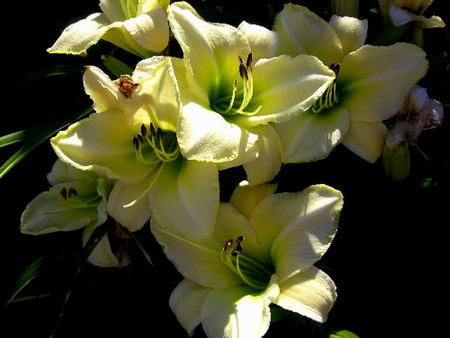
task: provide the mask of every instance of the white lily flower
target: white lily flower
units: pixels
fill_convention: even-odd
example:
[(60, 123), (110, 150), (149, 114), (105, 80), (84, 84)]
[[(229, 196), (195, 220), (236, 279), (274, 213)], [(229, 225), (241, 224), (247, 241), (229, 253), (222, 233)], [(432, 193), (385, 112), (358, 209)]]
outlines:
[(364, 45), (367, 33), (368, 21), (349, 17), (333, 16), (328, 23), (304, 7), (295, 5), (287, 5), (278, 15), (273, 29), (278, 35), (279, 53), (292, 55), (305, 54), (315, 55), (336, 72), (336, 78), (325, 93), (310, 110), (288, 122), (272, 125), (279, 135), (285, 154), (285, 162), (307, 162), (321, 159), (327, 156), (337, 144), (342, 143), (353, 152), (369, 162), (375, 162), (381, 155), (387, 133), (383, 121), (394, 115), (400, 108), (413, 85), (426, 73), (428, 66), (423, 50), (412, 44), (399, 43), (391, 46), (376, 46)]
[(180, 108), (179, 95), (170, 58), (155, 57), (143, 61), (138, 65), (133, 77), (125, 76), (113, 81), (97, 67), (88, 67), (85, 72), (84, 81), (86, 90), (94, 102), (94, 107), (97, 112), (85, 119), (71, 125), (68, 129), (57, 134), (51, 141), (53, 148), (60, 158), (78, 168), (103, 174), (116, 181), (108, 201), (108, 212), (117, 221), (131, 231), (139, 230), (152, 216), (180, 231), (191, 232), (200, 237), (209, 234), (214, 223), (218, 206), (219, 192), (218, 173), (216, 164), (188, 160), (181, 155), (177, 139), (177, 127)]
[[(62, 231), (71, 231), (84, 228), (83, 240), (84, 244), (97, 226), (102, 224), (107, 220), (108, 216), (106, 208), (108, 196), (113, 184), (106, 178), (92, 173), (79, 170), (57, 159), (47, 178), (52, 186), (49, 190), (38, 195), (28, 204), (21, 218), (21, 232), (25, 234), (39, 235)], [(119, 262), (113, 253), (107, 235), (100, 240), (88, 259), (92, 264), (102, 267), (118, 266)]]
[[(180, 89), (183, 108), (180, 116), (178, 136), (181, 152), (186, 158), (200, 161), (217, 163), (221, 169), (243, 164), (248, 173), (251, 185), (268, 181), (276, 175), (281, 165), (281, 155), (276, 135), (268, 123), (286, 121), (306, 110), (319, 98), (336, 76), (315, 57), (305, 55), (293, 57), (287, 55), (264, 59), (266, 52), (259, 48), (252, 49), (248, 39), (242, 30), (226, 24), (205, 22), (187, 2), (177, 2), (168, 7), (168, 20), (175, 37), (180, 44), (184, 54), (183, 58), (175, 63), (175, 70)], [(261, 44), (271, 44), (272, 35), (261, 36)], [(257, 162), (247, 166), (255, 157)]]
[(273, 303), (319, 322), (324, 322), (336, 298), (336, 287), (330, 277), (314, 265), (328, 249), (337, 230), (339, 215), (344, 201), (341, 193), (325, 185), (312, 186), (299, 193), (274, 193), (276, 186), (267, 184), (249, 187), (248, 182), (243, 182), (234, 192), (230, 203), (222, 203), (219, 208), (217, 223), (211, 236), (203, 240), (196, 240), (168, 230), (157, 222), (152, 222), (152, 230), (168, 257), (185, 278), (174, 290), (170, 298), (170, 305), (178, 320), (190, 335), (200, 323), (208, 337), (262, 337), (269, 327), (271, 318), (269, 305)]

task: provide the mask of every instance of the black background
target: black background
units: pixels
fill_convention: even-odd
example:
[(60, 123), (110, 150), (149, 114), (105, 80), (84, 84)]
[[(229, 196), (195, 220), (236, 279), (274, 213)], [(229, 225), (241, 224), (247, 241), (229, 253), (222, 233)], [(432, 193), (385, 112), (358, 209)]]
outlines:
[[(362, 338), (379, 337), (450, 337), (449, 282), (450, 195), (449, 172), (450, 159), (449, 120), (444, 118), (444, 124), (436, 130), (424, 132), (420, 139), (421, 148), (429, 157), (429, 162), (412, 149), (412, 171), (410, 179), (401, 183), (391, 181), (383, 172), (381, 163), (369, 164), (339, 145), (327, 159), (314, 163), (285, 166), (276, 179), (280, 191), (298, 191), (311, 184), (324, 183), (342, 191), (346, 200), (335, 242), (318, 265), (333, 278), (338, 287), (338, 299), (329, 316), (327, 326), (351, 330)], [(3, 70), (3, 109), (0, 114), (1, 135), (65, 118), (90, 105), (81, 83), (83, 65), (90, 64), (101, 65), (95, 47), (87, 58), (46, 54), (47, 50), (67, 25), (99, 10), (97, 0), (69, 2), (53, 1), (28, 1), (12, 4), (4, 19)], [(45, 177), (56, 158), (47, 142), (40, 146), (0, 180), (1, 206), (0, 230), (2, 301), (9, 296), (20, 273), (30, 264), (44, 254), (51, 262), (47, 270), (16, 297), (23, 300), (11, 303), (1, 314), (0, 337), (49, 337), (60, 315), (61, 305), (72, 279), (81, 250), (80, 232), (60, 233), (36, 237), (23, 235), (19, 231), (20, 215), (31, 199), (49, 187)], [(121, 269), (102, 269), (87, 265), (77, 282), (54, 337), (187, 337), (170, 311), (167, 301), (171, 291), (182, 278), (167, 260), (146, 227), (136, 234), (153, 259), (154, 266), (150, 265), (131, 241), (132, 265)], [(431, 96), (447, 105), (445, 109), (447, 115), (450, 96), (447, 65), (450, 42), (449, 28), (426, 30), (426, 49), (431, 63), (430, 72), (422, 82), (428, 89)], [(238, 24), (242, 19), (271, 27), (273, 18), (267, 4), (277, 13), (283, 5), (278, 1), (246, 1), (216, 1), (202, 2), (190, 1), (195, 5), (202, 6), (199, 11), (212, 19)], [(284, 320), (271, 325), (267, 337), (315, 337), (312, 323), (288, 315)], [(244, 176), (241, 168), (221, 172), (222, 199), (226, 200), (232, 189)], [(55, 65), (70, 65), (79, 70), (70, 75), (40, 78), (38, 74)], [(370, 34), (381, 24), (369, 8), (376, 6), (373, 1), (362, 1), (361, 16), (369, 19)], [(327, 20), (330, 15), (326, 1), (295, 1), (307, 6)], [(450, 16), (443, 6), (446, 0), (436, 0), (428, 12), (440, 16), (450, 24)], [(15, 145), (0, 149), (2, 163), (20, 147)], [(425, 188), (422, 183), (429, 177), (433, 183)], [(222, 6), (224, 12), (218, 12), (213, 5)], [(37, 295), (41, 298), (29, 300), (23, 298)], [(202, 337), (202, 331), (197, 329), (195, 337)], [(130, 62), (138, 61), (130, 56)]]

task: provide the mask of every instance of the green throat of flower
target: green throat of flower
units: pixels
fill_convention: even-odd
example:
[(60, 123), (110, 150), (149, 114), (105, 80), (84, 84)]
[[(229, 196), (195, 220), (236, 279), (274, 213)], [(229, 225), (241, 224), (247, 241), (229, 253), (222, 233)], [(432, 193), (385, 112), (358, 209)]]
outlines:
[(252, 73), (252, 53), (250, 52), (247, 57), (245, 64), (241, 56), (238, 57), (239, 65), (238, 67), (239, 71), (239, 76), (241, 80), (235, 79), (232, 84), (232, 88), (231, 93), (229, 93), (216, 99), (211, 100), (211, 104), (213, 109), (223, 115), (234, 115), (239, 114), (248, 116), (252, 116), (258, 113), (262, 106), (258, 106), (256, 110), (250, 112), (245, 110), (249, 105), (253, 96), (254, 90), (254, 83)]
[[(339, 95), (337, 89), (336, 79), (335, 79), (320, 98), (319, 98), (311, 108), (314, 113), (318, 113), (325, 109), (329, 109), (339, 102)], [(335, 72), (337, 79), (340, 69), (340, 65), (332, 63), (329, 68)]]
[(226, 265), (229, 269), (240, 277), (244, 283), (253, 288), (260, 290), (264, 290), (267, 286), (270, 280), (272, 273), (267, 267), (247, 255), (243, 254), (243, 249), (242, 242), (246, 239), (242, 236), (238, 236), (235, 241), (231, 239), (226, 242), (220, 256), (222, 263)]
[(155, 127), (153, 123), (150, 123), (148, 128), (142, 123), (140, 133), (133, 137), (132, 141), (136, 156), (137, 161), (144, 164), (153, 165), (160, 163), (160, 162), (167, 163), (175, 161), (179, 157), (180, 151), (177, 142), (175, 133), (171, 132), (165, 132), (161, 129)]

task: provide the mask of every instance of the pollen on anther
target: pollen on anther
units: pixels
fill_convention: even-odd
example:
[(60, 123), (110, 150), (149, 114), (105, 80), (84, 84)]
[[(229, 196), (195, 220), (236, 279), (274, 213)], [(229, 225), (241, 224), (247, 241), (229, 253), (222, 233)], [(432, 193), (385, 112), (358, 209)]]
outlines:
[(227, 241), (226, 240), (223, 250), (225, 251), (229, 249), (232, 245), (233, 244), (233, 240), (231, 239)]

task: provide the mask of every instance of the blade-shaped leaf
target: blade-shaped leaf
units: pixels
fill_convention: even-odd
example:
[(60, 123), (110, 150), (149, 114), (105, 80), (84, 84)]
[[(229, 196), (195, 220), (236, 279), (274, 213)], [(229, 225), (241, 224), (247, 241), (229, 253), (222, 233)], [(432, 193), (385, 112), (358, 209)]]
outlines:
[(0, 140), (0, 147), (24, 141), (27, 142), (0, 167), (0, 179), (19, 162), (30, 153), (39, 145), (50, 138), (57, 132), (75, 121), (84, 117), (93, 112), (92, 107), (89, 107), (68, 118), (57, 122), (50, 123), (31, 129), (17, 132), (3, 136)]
[(25, 269), (19, 277), (16, 284), (15, 289), (10, 297), (2, 308), (6, 308), (17, 295), (33, 280), (40, 274), (41, 274), (47, 265), (48, 258), (46, 256), (42, 256)]

